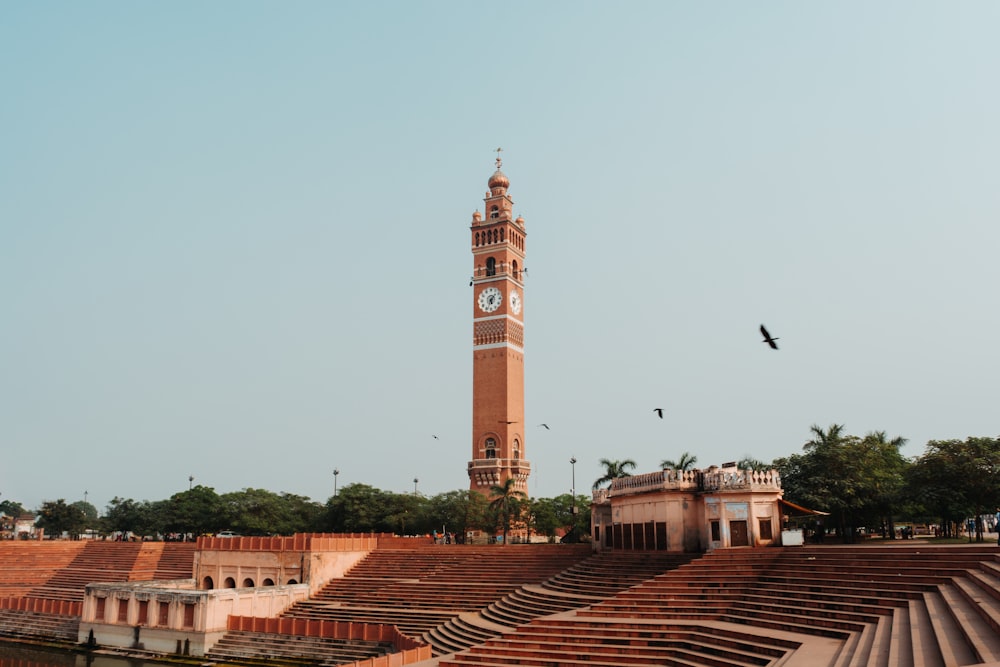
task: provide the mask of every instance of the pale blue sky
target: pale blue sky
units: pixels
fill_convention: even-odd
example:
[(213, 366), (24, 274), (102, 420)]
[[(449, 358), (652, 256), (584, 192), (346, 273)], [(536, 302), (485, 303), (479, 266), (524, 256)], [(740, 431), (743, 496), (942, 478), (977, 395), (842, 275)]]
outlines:
[[(188, 475), (221, 493), (252, 487), (327, 499), (338, 466), (340, 486), (359, 481), (387, 490), (435, 493), (466, 487), (471, 443), (471, 313), (469, 221), (481, 202), (500, 145), (517, 212), (526, 219), (526, 455), (533, 465), (532, 496), (569, 492), (574, 455), (578, 491), (588, 492), (602, 457), (635, 459), (640, 473), (689, 451), (704, 466), (749, 456), (765, 460), (800, 452), (812, 424), (844, 423), (849, 434), (880, 430), (909, 439), (904, 454), (918, 456), (928, 440), (999, 435), (1000, 152), (1000, 4), (992, 2), (631, 2), (315, 2), (3, 3), (0, 7), (0, 443), (0, 496), (33, 507), (48, 499), (88, 499), (102, 510), (114, 495), (156, 501), (188, 487)], [(777, 353), (760, 342), (761, 322), (780, 338)]]

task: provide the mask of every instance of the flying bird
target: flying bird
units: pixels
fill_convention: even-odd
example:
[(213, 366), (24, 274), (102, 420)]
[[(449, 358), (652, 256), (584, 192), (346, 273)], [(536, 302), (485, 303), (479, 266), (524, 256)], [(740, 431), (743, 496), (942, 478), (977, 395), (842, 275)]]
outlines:
[(763, 342), (765, 342), (773, 349), (777, 350), (778, 346), (775, 341), (779, 338), (773, 338), (769, 333), (763, 324), (760, 327), (760, 331), (764, 338)]
[(436, 435), (432, 435), (432, 438), (434, 439), (438, 439), (440, 438)]
[(543, 423), (539, 424), (540, 427), (544, 427), (546, 430), (550, 430), (550, 428), (547, 424)]
[(652, 411), (656, 412), (660, 419), (663, 419), (663, 409), (661, 408), (657, 408)]

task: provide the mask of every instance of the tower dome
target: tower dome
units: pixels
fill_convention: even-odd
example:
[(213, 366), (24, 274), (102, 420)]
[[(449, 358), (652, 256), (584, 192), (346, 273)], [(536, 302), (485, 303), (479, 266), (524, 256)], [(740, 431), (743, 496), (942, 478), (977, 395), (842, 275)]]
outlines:
[(488, 181), (488, 187), (492, 190), (499, 188), (507, 189), (509, 186), (509, 180), (505, 174), (498, 168)]

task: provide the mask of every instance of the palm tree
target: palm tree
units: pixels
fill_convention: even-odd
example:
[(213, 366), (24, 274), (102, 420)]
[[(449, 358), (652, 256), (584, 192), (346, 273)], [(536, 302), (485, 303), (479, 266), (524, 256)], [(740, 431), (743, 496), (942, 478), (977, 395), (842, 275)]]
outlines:
[(815, 437), (806, 443), (803, 448), (807, 451), (821, 449), (825, 447), (840, 445), (844, 439), (843, 432), (845, 425), (835, 423), (830, 425), (825, 432), (822, 428), (814, 424), (809, 428)]
[(752, 456), (747, 455), (736, 464), (739, 470), (751, 470), (759, 472), (768, 470), (771, 466), (763, 461), (750, 457)]
[(490, 492), (492, 499), (488, 507), (502, 517), (503, 527), (503, 543), (507, 545), (511, 515), (517, 515), (520, 510), (520, 501), (527, 497), (525, 493), (516, 488), (516, 480), (508, 477), (502, 484), (491, 486)]
[(636, 468), (636, 463), (630, 459), (612, 461), (607, 459), (600, 459), (599, 464), (605, 467), (605, 474), (594, 482), (592, 489), (596, 490), (606, 483), (618, 478), (632, 476), (627, 470)]
[(695, 463), (697, 462), (697, 457), (685, 451), (677, 462), (666, 459), (661, 462), (661, 469), (671, 469), (682, 472), (685, 472), (693, 468)]

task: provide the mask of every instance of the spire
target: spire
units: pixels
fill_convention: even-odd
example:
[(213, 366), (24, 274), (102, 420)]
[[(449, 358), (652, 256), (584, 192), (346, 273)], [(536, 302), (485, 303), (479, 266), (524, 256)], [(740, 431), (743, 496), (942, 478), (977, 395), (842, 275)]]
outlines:
[(488, 194), (493, 196), (505, 194), (506, 190), (509, 186), (509, 180), (500, 169), (502, 165), (502, 161), (500, 154), (503, 149), (498, 147), (495, 151), (497, 153), (496, 162), (496, 170), (487, 183), (490, 190)]

